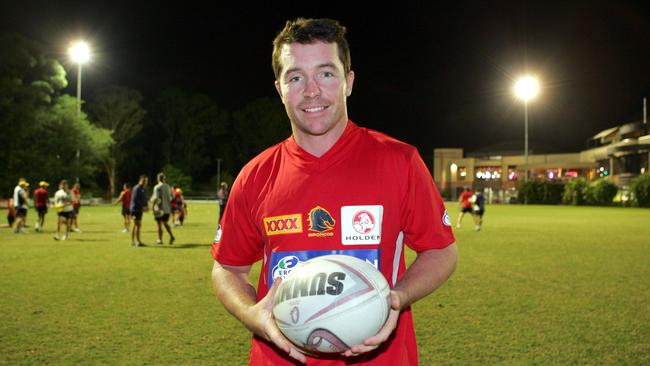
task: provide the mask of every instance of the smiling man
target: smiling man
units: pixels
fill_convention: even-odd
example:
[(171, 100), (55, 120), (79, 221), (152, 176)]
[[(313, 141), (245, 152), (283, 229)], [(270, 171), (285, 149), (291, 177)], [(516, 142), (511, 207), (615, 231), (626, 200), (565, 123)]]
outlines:
[[(352, 92), (355, 75), (351, 68), (350, 50), (345, 35), (346, 29), (333, 19), (299, 19), (289, 22), (275, 38), (272, 63), (276, 79), (275, 85), (291, 122), (292, 136), (258, 155), (242, 169), (231, 190), (227, 208), (213, 245), (214, 266), (212, 274), (215, 293), (226, 309), (253, 333), (250, 365), (291, 365), (300, 362), (316, 365), (418, 365), (418, 356), (410, 305), (440, 287), (455, 270), (456, 250), (449, 218), (430, 174), (415, 148), (379, 132), (359, 127), (348, 118), (346, 101)], [(333, 253), (353, 256), (374, 263), (390, 284), (391, 314), (379, 333), (339, 355), (317, 358), (306, 355), (284, 337), (274, 322), (272, 310), (278, 283), (300, 263), (319, 256)], [(247, 280), (252, 265), (259, 260), (263, 261), (257, 289)], [(408, 269), (405, 264), (404, 245), (416, 251), (417, 257)]]

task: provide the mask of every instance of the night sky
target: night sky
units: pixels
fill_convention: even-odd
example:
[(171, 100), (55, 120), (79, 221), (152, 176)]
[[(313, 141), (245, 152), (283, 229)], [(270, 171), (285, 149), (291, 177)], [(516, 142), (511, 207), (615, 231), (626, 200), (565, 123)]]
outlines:
[(0, 5), (0, 30), (16, 32), (45, 44), (65, 65), (71, 85), (67, 91), (75, 96), (76, 68), (65, 57), (68, 41), (84, 36), (93, 49), (93, 62), (83, 68), (82, 99), (107, 84), (115, 84), (137, 89), (152, 98), (156, 91), (170, 86), (212, 95), (218, 105), (233, 111), (253, 99), (265, 96), (277, 98), (270, 61), (272, 39), (288, 19), (299, 17), (332, 17), (347, 27), (356, 79), (349, 105), (349, 116), (358, 124), (386, 132), (419, 148), (422, 156), (430, 156), (433, 147), (460, 147), (470, 150), (524, 150), (524, 106), (511, 94), (515, 78), (527, 70), (539, 76), (543, 88), (540, 97), (529, 104), (530, 142), (533, 152), (576, 152), (585, 148), (587, 139), (605, 128), (642, 119), (642, 97), (650, 97), (650, 5), (641, 1), (469, 1), (419, 2), (415, 6), (401, 0), (380, 8), (374, 1), (372, 9), (351, 10), (352, 3), (313, 2), (308, 6), (284, 1), (260, 6), (248, 1), (230, 2), (214, 1), (209, 5), (194, 5), (190, 2), (175, 2), (171, 5), (136, 5), (111, 1), (85, 1), (75, 5), (53, 1), (16, 1)]

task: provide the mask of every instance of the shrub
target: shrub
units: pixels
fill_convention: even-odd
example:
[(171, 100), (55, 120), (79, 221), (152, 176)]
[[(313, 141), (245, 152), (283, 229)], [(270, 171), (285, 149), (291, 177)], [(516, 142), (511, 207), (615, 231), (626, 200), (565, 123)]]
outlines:
[(635, 178), (632, 182), (631, 188), (635, 198), (637, 205), (641, 207), (650, 207), (650, 173), (646, 173)]
[(593, 205), (611, 205), (618, 191), (616, 184), (607, 179), (599, 179), (594, 181), (589, 184), (585, 191), (585, 198), (587, 199), (587, 203)]
[(586, 194), (588, 190), (588, 184), (585, 179), (580, 177), (572, 180), (568, 182), (565, 186), (562, 200), (565, 204), (582, 205), (587, 204), (587, 199)]
[(520, 183), (518, 190), (518, 202), (526, 202), (532, 204), (559, 204), (562, 200), (562, 193), (564, 189), (564, 185), (562, 183), (548, 182), (528, 181), (530, 182)]

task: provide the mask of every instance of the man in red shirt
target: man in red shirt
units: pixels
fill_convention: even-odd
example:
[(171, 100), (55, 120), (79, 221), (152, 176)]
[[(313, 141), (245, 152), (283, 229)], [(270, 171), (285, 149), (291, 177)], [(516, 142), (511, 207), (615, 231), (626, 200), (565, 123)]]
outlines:
[[(250, 365), (294, 365), (296, 361), (316, 365), (418, 365), (417, 347), (410, 305), (433, 292), (447, 280), (455, 268), (456, 252), (450, 221), (432, 178), (416, 148), (381, 133), (360, 127), (348, 119), (346, 101), (351, 93), (354, 79), (345, 29), (337, 21), (326, 19), (298, 19), (288, 23), (275, 39), (272, 63), (276, 78), (275, 85), (291, 122), (292, 136), (258, 155), (244, 167), (232, 186), (228, 206), (217, 232), (212, 251), (215, 261), (212, 274), (215, 293), (226, 309), (253, 333)], [(304, 354), (283, 336), (273, 320), (272, 312), (277, 284), (299, 263), (321, 255), (334, 253), (354, 256), (374, 263), (391, 285), (390, 300), (392, 309), (387, 321), (378, 334), (357, 345), (350, 345), (346, 352), (326, 358), (316, 358)], [(248, 280), (248, 275), (254, 263), (263, 260), (257, 291)], [(407, 269), (405, 262), (405, 245), (417, 252), (417, 257)], [(365, 221), (362, 229), (357, 225), (362, 215)]]
[(47, 213), (48, 209), (48, 202), (49, 196), (47, 188), (50, 185), (45, 181), (41, 181), (39, 184), (39, 188), (34, 191), (34, 206), (38, 214), (38, 217), (35, 230), (39, 232), (43, 230), (44, 218)]
[(123, 189), (118, 197), (115, 201), (114, 204), (122, 203), (121, 204), (122, 207), (121, 212), (124, 219), (124, 228), (121, 232), (128, 233), (130, 229), (130, 219), (131, 215), (130, 211), (131, 193), (128, 183), (123, 183)]
[(460, 211), (459, 213), (456, 227), (460, 229), (462, 219), (466, 213), (472, 214), (472, 204), (471, 200), (473, 196), (473, 194), (469, 186), (465, 186), (464, 191), (460, 194), (459, 201)]
[(72, 198), (72, 205), (74, 213), (72, 219), (72, 230), (76, 232), (81, 232), (78, 223), (78, 218), (80, 210), (81, 193), (80, 192), (80, 184), (77, 180), (73, 186), (71, 190)]

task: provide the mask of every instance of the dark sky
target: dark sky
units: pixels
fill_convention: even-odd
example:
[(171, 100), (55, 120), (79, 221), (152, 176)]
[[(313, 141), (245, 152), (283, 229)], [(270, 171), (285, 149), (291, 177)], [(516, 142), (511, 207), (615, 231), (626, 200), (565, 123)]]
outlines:
[(310, 6), (289, 2), (266, 2), (274, 5), (257, 5), (251, 1), (212, 1), (210, 4), (174, 1), (172, 5), (123, 3), (116, 1), (88, 1), (75, 3), (20, 1), (0, 5), (0, 30), (17, 32), (43, 43), (54, 53), (59, 53), (70, 76), (70, 93), (75, 94), (76, 70), (64, 54), (69, 40), (83, 35), (94, 49), (94, 61), (84, 68), (82, 90), (85, 97), (107, 83), (127, 86), (151, 95), (158, 89), (173, 86), (212, 95), (221, 106), (232, 110), (252, 99), (264, 96), (276, 97), (270, 64), (271, 40), (287, 19), (298, 17), (334, 17), (347, 27), (356, 79), (353, 93), (349, 101), (349, 116), (360, 125), (378, 129), (417, 146), (428, 157), (434, 147), (462, 147), (468, 150), (507, 148), (523, 150), (524, 130), (523, 104), (515, 99), (511, 90), (516, 77), (527, 70), (538, 75), (544, 88), (539, 98), (529, 104), (531, 149), (543, 152), (574, 152), (584, 149), (586, 140), (600, 130), (642, 118), (642, 97), (650, 97), (650, 6), (641, 1), (397, 1), (385, 6), (356, 5), (362, 9), (350, 10), (353, 2), (310, 2)]

